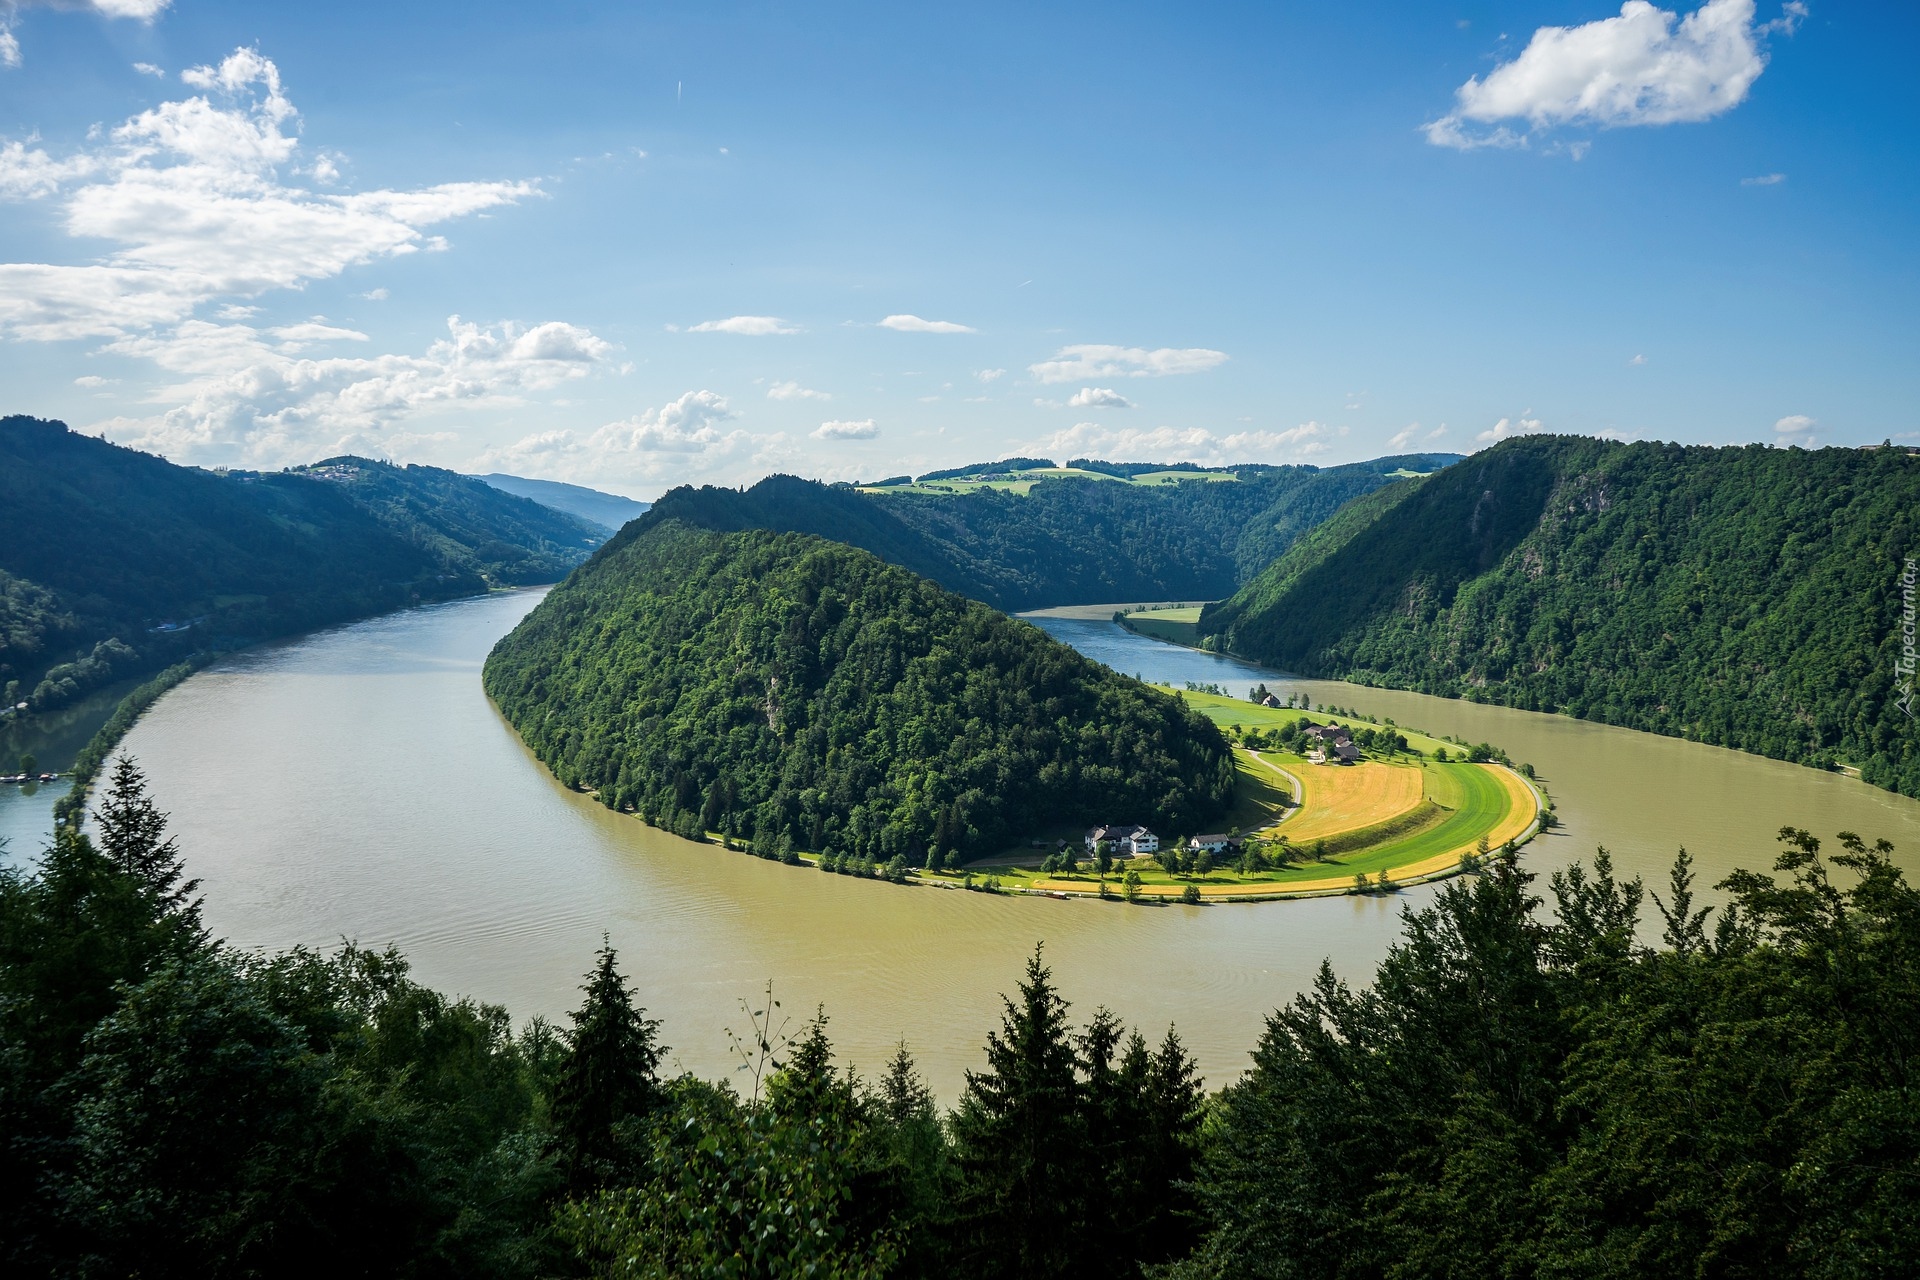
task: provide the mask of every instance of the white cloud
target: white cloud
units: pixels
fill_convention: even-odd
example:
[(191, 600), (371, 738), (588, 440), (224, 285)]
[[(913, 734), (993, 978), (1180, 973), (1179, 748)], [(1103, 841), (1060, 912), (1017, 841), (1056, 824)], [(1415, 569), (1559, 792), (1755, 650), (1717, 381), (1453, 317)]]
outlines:
[(740, 315), (720, 320), (708, 321), (691, 326), (688, 332), (710, 332), (749, 336), (790, 335), (800, 331), (777, 317)]
[(1391, 449), (1399, 450), (1411, 443), (1421, 426), (1417, 421), (1401, 431), (1388, 438), (1387, 444)]
[(1476, 436), (1477, 442), (1494, 443), (1518, 436), (1543, 431), (1544, 425), (1541, 419), (1522, 416), (1515, 419), (1501, 418), (1492, 427)]
[(384, 287), (379, 287), (363, 293), (358, 296), (366, 300), (379, 302), (387, 300), (390, 295), (389, 290)]
[(265, 331), (246, 325), (190, 320), (164, 333), (127, 336), (104, 348), (113, 354), (149, 360), (180, 379), (149, 394), (151, 403), (170, 406), (149, 417), (121, 419), (105, 424), (113, 436), (180, 460), (276, 466), (343, 451), (396, 452), (396, 441), (418, 438), (394, 434), (401, 423), (442, 413), (520, 405), (528, 392), (549, 390), (605, 367), (613, 347), (585, 329), (557, 321), (527, 328), (507, 323), (483, 328), (455, 317), (448, 320), (448, 335), (417, 356), (385, 354), (351, 357), (306, 358), (298, 354), (309, 341), (362, 341), (364, 335), (314, 322)]
[(189, 68), (181, 79), (208, 93), (143, 111), (109, 132), (104, 141), (61, 160), (19, 141), (0, 146), (0, 193), (22, 198), (60, 197), (64, 228), (72, 237), (114, 245), (102, 259), (80, 265), (0, 263), (0, 331), (19, 339), (55, 340), (94, 336), (117, 337), (183, 322), (201, 305), (222, 297), (250, 297), (335, 276), (354, 265), (445, 245), (421, 228), (539, 194), (526, 182), (453, 183), (411, 191), (382, 190), (332, 196), (285, 184), (278, 173), (298, 152), (295, 109), (284, 94), (276, 65), (255, 51), (241, 48), (217, 66)]
[(1770, 186), (1785, 183), (1787, 175), (1780, 172), (1769, 173), (1769, 174), (1745, 178), (1741, 179), (1741, 186)]
[[(171, 4), (171, 0), (6, 0), (0, 7), (0, 66), (17, 69), (22, 63), (21, 48), (12, 28), (18, 9), (35, 6), (91, 11), (105, 17), (134, 19), (149, 23)], [(135, 63), (135, 70), (149, 71), (150, 64)], [(153, 67), (150, 73), (165, 74)]]
[(1098, 456), (1118, 461), (1191, 461), (1216, 465), (1306, 458), (1330, 450), (1329, 437), (1340, 434), (1321, 422), (1310, 422), (1281, 431), (1254, 430), (1218, 435), (1201, 427), (1110, 430), (1098, 423), (1084, 422), (1054, 434), (1038, 446), (1038, 451), (1054, 457)]
[(1805, 6), (1789, 5), (1780, 20), (1755, 26), (1755, 0), (1708, 0), (1684, 18), (1642, 0), (1627, 0), (1617, 16), (1572, 27), (1539, 27), (1519, 56), (1459, 86), (1452, 112), (1422, 127), (1431, 144), (1459, 148), (1525, 146), (1529, 138), (1499, 122), (1524, 121), (1532, 130), (1571, 125), (1615, 127), (1706, 121), (1741, 104), (1767, 63), (1759, 41), (1772, 31), (1791, 32)]
[(990, 383), (1004, 376), (1007, 371), (1003, 368), (977, 370), (973, 376), (982, 383)]
[(1134, 407), (1132, 403), (1115, 390), (1091, 387), (1085, 387), (1075, 393), (1067, 402), (1068, 406), (1076, 408), (1105, 407), (1125, 409)]
[(1631, 367), (1644, 366), (1647, 362), (1647, 357), (1643, 354), (1636, 354), (1626, 363)]
[(1795, 414), (1779, 418), (1774, 425), (1777, 443), (1783, 447), (1793, 445), (1810, 445), (1822, 427), (1818, 420), (1806, 415)]
[(138, 73), (164, 79), (166, 73), (164, 69), (152, 63), (141, 61), (132, 64), (132, 68)]
[(772, 385), (767, 392), (767, 398), (780, 401), (807, 400), (829, 400), (833, 397), (829, 393), (804, 387), (796, 381), (784, 381)]
[(91, 389), (108, 385), (112, 380), (99, 375), (83, 375), (72, 380), (75, 386)]
[(873, 419), (858, 420), (831, 420), (823, 422), (811, 435), (816, 440), (862, 440), (876, 438), (880, 433)]
[(580, 481), (607, 479), (633, 481), (705, 472), (736, 454), (755, 438), (742, 429), (724, 430), (719, 426), (735, 417), (724, 396), (706, 389), (687, 392), (665, 405), (601, 427), (583, 439), (571, 430), (548, 430), (531, 434), (513, 443), (485, 451), (472, 462), (473, 470), (504, 469), (519, 474)]
[(281, 350), (291, 352), (315, 343), (337, 341), (366, 342), (370, 340), (367, 334), (318, 322), (306, 322), (269, 329), (268, 333), (282, 341)]
[(885, 317), (878, 323), (882, 327), (903, 332), (912, 332), (942, 334), (969, 334), (977, 332), (974, 328), (951, 321), (928, 320), (909, 314), (898, 314)]
[(1029, 372), (1041, 383), (1081, 381), (1097, 378), (1163, 376), (1203, 372), (1214, 368), (1229, 359), (1225, 353), (1207, 349), (1146, 349), (1094, 344), (1076, 344), (1061, 348), (1052, 359), (1029, 366)]

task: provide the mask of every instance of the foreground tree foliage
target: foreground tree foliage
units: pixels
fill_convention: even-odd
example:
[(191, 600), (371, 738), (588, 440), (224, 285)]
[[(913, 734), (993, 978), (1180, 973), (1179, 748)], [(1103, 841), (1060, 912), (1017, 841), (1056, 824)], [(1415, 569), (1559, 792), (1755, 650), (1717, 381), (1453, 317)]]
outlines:
[(33, 873), (0, 872), (0, 1262), (15, 1276), (796, 1277), (1886, 1277), (1911, 1275), (1920, 1256), (1920, 1111), (1912, 1075), (1920, 1026), (1920, 898), (1889, 861), (1889, 849), (1843, 832), (1831, 858), (1808, 832), (1786, 829), (1775, 875), (1736, 873), (1724, 909), (1699, 907), (1685, 853), (1660, 893), (1616, 877), (1606, 853), (1551, 878), (1549, 913), (1512, 859), (1444, 887), (1362, 991), (1323, 972), (1314, 990), (1271, 1017), (1246, 1076), (1209, 1099), (1171, 1031), (1155, 1046), (1101, 1009), (1077, 1027), (1037, 950), (952, 1113), (943, 1116), (903, 1046), (877, 1080), (859, 1080), (837, 1064), (824, 1012), (788, 1043), (756, 1023), (750, 1089), (658, 1074), (667, 1051), (608, 947), (600, 951), (564, 1032), (534, 1020), (516, 1035), (504, 1011), (420, 988), (394, 953), (239, 955), (207, 939), (196, 898), (137, 768), (116, 766), (90, 836), (64, 832)]
[(567, 784), (598, 790), (603, 801), (688, 836), (723, 830), (770, 856), (794, 848), (919, 867), (936, 856), (976, 856), (1045, 826), (1125, 819), (1191, 829), (1225, 812), (1234, 788), (1231, 752), (1217, 728), (1177, 699), (1116, 674), (1038, 631), (858, 550), (801, 534), (722, 534), (638, 520), (536, 608), (492, 653), (485, 668), (485, 688), (533, 751)]

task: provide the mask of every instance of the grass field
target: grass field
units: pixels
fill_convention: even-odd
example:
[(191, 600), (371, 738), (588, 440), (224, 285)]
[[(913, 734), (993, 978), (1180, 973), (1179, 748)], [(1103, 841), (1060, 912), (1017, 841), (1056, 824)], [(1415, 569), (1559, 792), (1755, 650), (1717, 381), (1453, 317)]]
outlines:
[[(1441, 748), (1457, 753), (1460, 745), (1394, 726), (1424, 758), (1365, 761), (1355, 766), (1315, 766), (1288, 752), (1236, 750), (1237, 803), (1222, 826), (1270, 837), (1283, 834), (1298, 848), (1324, 839), (1333, 849), (1322, 859), (1244, 876), (1229, 868), (1201, 877), (1174, 876), (1146, 858), (1123, 863), (1141, 874), (1140, 896), (1161, 899), (1185, 895), (1190, 884), (1203, 899), (1309, 895), (1352, 891), (1357, 874), (1373, 879), (1383, 872), (1396, 884), (1452, 873), (1484, 840), (1490, 849), (1524, 837), (1533, 826), (1543, 802), (1537, 790), (1516, 772), (1498, 764), (1439, 763), (1430, 758)], [(1182, 692), (1187, 704), (1222, 726), (1267, 730), (1300, 718), (1301, 708), (1267, 708), (1219, 695)], [(1005, 887), (1052, 893), (1099, 893), (1099, 878), (1091, 873), (1043, 874), (1028, 866), (974, 867), (975, 875), (994, 873)], [(1307, 713), (1317, 722), (1373, 727), (1375, 722), (1313, 710)], [(1108, 893), (1120, 894), (1119, 872), (1107, 879)]]
[[(1104, 883), (1092, 872), (1042, 873), (1032, 864), (1041, 856), (1004, 855), (972, 864), (963, 872), (916, 873), (917, 881), (957, 888), (967, 880), (1008, 890), (1079, 896), (1124, 894), (1121, 877), (1129, 869), (1140, 873), (1139, 895), (1152, 901), (1179, 898), (1193, 890), (1203, 900), (1278, 898), (1353, 892), (1357, 875), (1373, 880), (1383, 872), (1396, 885), (1452, 874), (1468, 855), (1526, 837), (1545, 803), (1540, 792), (1516, 771), (1498, 764), (1440, 763), (1430, 758), (1440, 747), (1456, 752), (1460, 745), (1395, 727), (1423, 757), (1366, 760), (1356, 766), (1314, 765), (1289, 752), (1235, 749), (1236, 791), (1234, 807), (1219, 826), (1268, 838), (1285, 835), (1298, 851), (1324, 840), (1329, 848), (1325, 856), (1276, 870), (1245, 874), (1226, 866), (1203, 876), (1174, 875), (1147, 857), (1120, 861)], [(1302, 708), (1268, 708), (1217, 695), (1183, 692), (1182, 699), (1220, 725), (1266, 730), (1300, 718)], [(1375, 722), (1312, 710), (1314, 721), (1373, 727)], [(1197, 614), (1197, 606), (1153, 612)]]
[(1382, 823), (1418, 808), (1426, 797), (1425, 771), (1418, 766), (1369, 761), (1350, 766), (1310, 764), (1281, 757), (1281, 766), (1301, 780), (1304, 787), (1299, 814), (1277, 829), (1297, 845)]
[(1149, 487), (1171, 485), (1192, 480), (1212, 482), (1237, 482), (1238, 476), (1232, 472), (1184, 471), (1169, 470), (1140, 474), (1130, 479), (1077, 468), (1054, 467), (1021, 469), (1007, 472), (984, 471), (983, 475), (1008, 475), (1011, 479), (983, 481), (967, 477), (954, 477), (907, 485), (877, 486), (862, 486), (863, 491), (873, 493), (964, 494), (989, 488), (1025, 496), (1036, 482), (1051, 478), (1080, 478), (1105, 482)]
[(1197, 626), (1203, 606), (1194, 605), (1134, 612), (1125, 615), (1126, 625), (1143, 635), (1179, 644), (1194, 645), (1199, 638)]

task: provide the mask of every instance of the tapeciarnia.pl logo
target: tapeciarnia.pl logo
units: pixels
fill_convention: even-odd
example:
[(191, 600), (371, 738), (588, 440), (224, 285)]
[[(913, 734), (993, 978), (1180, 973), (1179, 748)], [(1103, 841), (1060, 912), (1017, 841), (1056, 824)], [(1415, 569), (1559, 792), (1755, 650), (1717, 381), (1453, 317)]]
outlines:
[(1916, 668), (1920, 653), (1916, 648), (1916, 585), (1917, 579), (1916, 562), (1913, 557), (1906, 557), (1900, 581), (1902, 602), (1901, 625), (1902, 648), (1896, 660), (1896, 688), (1898, 692), (1897, 707), (1911, 719), (1915, 719)]

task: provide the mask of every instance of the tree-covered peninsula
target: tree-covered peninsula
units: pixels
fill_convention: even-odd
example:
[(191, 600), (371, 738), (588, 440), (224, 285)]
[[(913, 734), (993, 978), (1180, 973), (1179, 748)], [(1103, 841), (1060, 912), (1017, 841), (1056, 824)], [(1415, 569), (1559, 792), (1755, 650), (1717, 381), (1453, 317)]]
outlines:
[(1903, 449), (1713, 448), (1544, 436), (1510, 441), (1428, 477), (1367, 494), (1303, 537), (1233, 598), (1204, 611), (1198, 628), (1211, 646), (1293, 671), (1566, 714), (1817, 765), (1856, 765), (1868, 781), (1920, 796), (1920, 751), (1903, 698), (1904, 574), (1920, 547), (1920, 458)]
[(1109, 671), (1038, 631), (860, 550), (807, 535), (751, 531), (723, 534), (669, 522), (629, 526), (496, 646), (485, 667), (485, 689), (530, 747), (566, 785), (596, 790), (604, 802), (685, 834), (720, 831), (767, 846), (921, 863), (984, 853), (1030, 831), (1063, 823), (1137, 821), (1190, 829), (1226, 811), (1234, 785), (1230, 749), (1218, 730), (1179, 700)]

